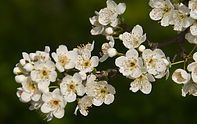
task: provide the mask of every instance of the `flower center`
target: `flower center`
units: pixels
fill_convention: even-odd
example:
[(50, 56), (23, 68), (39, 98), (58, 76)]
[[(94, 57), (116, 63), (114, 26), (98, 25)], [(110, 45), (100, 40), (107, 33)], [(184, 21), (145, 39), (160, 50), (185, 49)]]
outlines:
[(91, 62), (89, 60), (85, 60), (87, 61), (84, 61), (83, 66), (86, 68), (91, 66)]
[(59, 61), (62, 65), (64, 65), (68, 64), (70, 60), (69, 60), (67, 56), (63, 55), (62, 55), (58, 57)]

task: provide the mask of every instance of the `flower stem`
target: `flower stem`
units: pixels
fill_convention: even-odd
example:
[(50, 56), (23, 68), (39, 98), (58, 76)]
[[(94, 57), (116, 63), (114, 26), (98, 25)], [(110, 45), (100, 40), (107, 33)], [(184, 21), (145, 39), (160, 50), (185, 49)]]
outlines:
[(188, 55), (188, 57), (190, 57), (197, 47), (197, 46), (196, 44)]
[(49, 86), (50, 89), (58, 88), (58, 86)]
[(171, 62), (171, 66), (176, 65), (182, 63), (184, 63), (186, 61), (184, 60), (180, 61), (179, 61), (172, 63)]

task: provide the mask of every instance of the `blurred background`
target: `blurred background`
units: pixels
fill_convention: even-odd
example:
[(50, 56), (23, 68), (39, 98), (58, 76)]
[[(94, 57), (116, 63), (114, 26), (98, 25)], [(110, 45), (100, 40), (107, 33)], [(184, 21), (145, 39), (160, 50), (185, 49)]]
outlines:
[[(50, 46), (53, 52), (60, 44), (66, 44), (71, 49), (80, 44), (95, 41), (95, 53), (99, 50), (101, 45), (105, 41), (103, 36), (91, 36), (90, 34), (91, 26), (89, 22), (89, 17), (93, 16), (96, 9), (98, 11), (106, 6), (105, 1), (107, 0), (0, 0), (0, 96), (0, 124), (11, 124), (26, 123), (30, 124), (47, 123), (44, 119), (43, 115), (38, 111), (31, 111), (28, 109), (29, 105), (20, 102), (16, 95), (17, 88), (21, 86), (14, 81), (14, 75), (12, 71), (15, 65), (21, 58), (21, 52), (34, 52), (37, 50), (43, 50), (46, 45)], [(144, 123), (149, 124), (167, 124), (165, 123), (176, 124), (197, 123), (197, 101), (196, 97), (189, 96), (185, 98), (181, 96), (181, 86), (173, 83), (171, 79), (167, 80), (159, 80), (153, 84), (153, 89), (150, 95), (145, 95), (140, 92), (134, 93), (128, 90), (131, 81), (124, 78), (119, 75), (109, 81), (116, 89), (116, 98), (113, 104), (109, 105), (103, 105), (100, 107), (93, 107), (87, 117), (83, 117), (79, 113), (76, 117), (73, 113), (76, 105), (75, 103), (67, 105), (65, 111), (65, 117), (59, 120), (54, 118), (49, 124), (100, 124), (111, 123), (134, 124)], [(137, 24), (142, 25), (150, 41), (159, 42), (165, 41), (175, 36), (176, 34), (171, 27), (166, 28), (161, 27), (159, 23), (150, 20), (149, 16), (150, 8), (148, 5), (148, 0), (116, 0), (116, 2), (125, 2), (127, 6), (127, 9), (123, 17), (128, 24), (132, 27)], [(179, 46), (175, 44), (162, 49), (166, 52), (167, 56), (173, 57), (179, 47)], [(110, 63), (114, 60), (111, 60), (98, 67), (101, 69), (104, 68), (109, 68), (114, 65)], [(121, 45), (120, 49), (126, 50)]]

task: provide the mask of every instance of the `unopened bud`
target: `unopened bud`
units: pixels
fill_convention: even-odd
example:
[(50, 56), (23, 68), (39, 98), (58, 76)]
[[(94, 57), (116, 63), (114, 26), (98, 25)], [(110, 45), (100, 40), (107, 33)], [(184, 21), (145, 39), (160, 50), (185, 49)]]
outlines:
[(107, 51), (107, 52), (109, 56), (109, 57), (113, 57), (117, 55), (117, 50), (114, 48), (109, 48)]
[(123, 35), (121, 33), (119, 36), (120, 41), (121, 40), (122, 40)]
[(13, 70), (13, 73), (17, 75), (18, 74), (22, 73), (22, 72), (19, 67), (15, 67)]
[(112, 32), (114, 32), (112, 27), (109, 27), (105, 29), (105, 32), (110, 35), (114, 33)]
[(16, 78), (15, 79), (17, 83), (22, 83), (26, 81), (27, 77), (26, 77), (23, 75), (18, 75), (14, 77)]
[(143, 45), (140, 45), (138, 49), (141, 53), (142, 52), (147, 48)]
[(29, 72), (32, 71), (33, 67), (33, 65), (29, 63), (27, 63), (26, 65), (25, 63), (24, 69)]
[(20, 62), (20, 63), (23, 67), (26, 63), (25, 59), (21, 59)]

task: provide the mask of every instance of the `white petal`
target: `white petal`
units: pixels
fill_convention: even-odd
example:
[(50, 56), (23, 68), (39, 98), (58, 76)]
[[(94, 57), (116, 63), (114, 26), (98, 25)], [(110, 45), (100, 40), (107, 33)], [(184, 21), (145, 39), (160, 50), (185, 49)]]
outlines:
[(22, 54), (24, 60), (25, 58), (25, 60), (30, 62), (31, 61), (28, 53), (24, 52)]
[(124, 3), (119, 3), (117, 7), (117, 12), (119, 15), (124, 13), (126, 9), (126, 4)]
[(197, 67), (197, 62), (193, 62), (191, 63), (187, 66), (187, 70), (191, 72), (192, 71)]
[(35, 94), (32, 96), (32, 100), (35, 101), (39, 101), (40, 97), (41, 99), (41, 94), (39, 93), (40, 94)]
[(197, 11), (195, 11), (191, 10), (190, 12), (190, 16), (194, 19), (197, 19)]
[(57, 77), (57, 72), (56, 71), (52, 71), (49, 76), (49, 78), (51, 82), (55, 82)]
[(22, 92), (21, 96), (21, 100), (24, 102), (29, 102), (31, 99), (32, 94), (31, 96), (31, 94), (26, 92)]
[(185, 36), (185, 39), (190, 43), (192, 43), (197, 44), (197, 37), (192, 35), (191, 33), (187, 33)]
[(117, 6), (117, 4), (112, 0), (108, 0), (106, 1), (107, 7), (108, 8), (112, 10), (115, 10)]
[(92, 102), (93, 104), (93, 105), (97, 106), (101, 106), (103, 104), (103, 100), (101, 99), (96, 99), (94, 98)]
[(151, 19), (157, 21), (161, 19), (162, 19), (163, 15), (163, 11), (160, 9), (155, 8), (155, 9), (152, 10), (149, 15)]
[(69, 93), (65, 94), (67, 95), (64, 95), (65, 100), (68, 102), (74, 102), (76, 99), (76, 94), (72, 92)]
[(163, 18), (161, 20), (161, 26), (165, 26), (163, 27), (169, 26), (171, 19), (170, 13), (166, 13), (168, 14), (164, 14)]
[(98, 35), (103, 33), (104, 29), (104, 27), (102, 26), (96, 26), (98, 27), (93, 27), (93, 29), (91, 29), (90, 33), (93, 35)]
[(44, 113), (48, 113), (53, 110), (51, 109), (49, 104), (45, 103), (41, 106), (41, 111)]
[(82, 85), (78, 85), (77, 88), (77, 95), (82, 96), (85, 94), (85, 87), (81, 84)]
[(56, 49), (57, 54), (63, 53), (67, 53), (68, 51), (67, 47), (64, 45), (60, 45), (57, 50)]
[(145, 94), (149, 94), (151, 92), (152, 88), (152, 87), (151, 83), (147, 82), (144, 82), (142, 86), (141, 91)]
[(197, 53), (196, 51), (193, 55), (193, 58), (196, 63), (197, 61)]
[(97, 67), (99, 63), (99, 58), (97, 56), (93, 56), (91, 59), (92, 65), (93, 67)]
[(99, 60), (101, 62), (103, 62), (108, 59), (109, 56), (106, 54), (102, 56)]
[(197, 82), (197, 71), (195, 72), (193, 72), (191, 73), (192, 79), (196, 84)]
[(109, 94), (105, 96), (105, 100), (104, 103), (108, 105), (112, 103), (114, 100), (114, 95), (110, 94)]
[(135, 35), (142, 36), (143, 34), (143, 30), (141, 26), (140, 25), (136, 25), (132, 30), (132, 34)]
[(127, 60), (125, 56), (122, 56), (118, 57), (115, 61), (115, 65), (119, 67), (122, 67), (123, 63)]
[(53, 112), (53, 114), (55, 117), (60, 119), (61, 118), (64, 116), (64, 108), (60, 109), (60, 107), (58, 110)]
[(131, 82), (129, 90), (131, 90), (133, 92), (137, 92), (140, 88), (139, 82), (136, 80), (132, 82)]
[(43, 92), (45, 93), (49, 92), (49, 88), (48, 87), (50, 83), (51, 82), (45, 81), (47, 82), (39, 82), (38, 85), (38, 89)]
[(44, 93), (42, 96), (42, 101), (47, 102), (51, 100), (52, 98), (52, 97), (51, 93)]
[(64, 68), (61, 64), (57, 63), (56, 64), (56, 68), (57, 68), (59, 72), (64, 72)]
[(126, 52), (126, 57), (129, 58), (138, 58), (139, 55), (136, 49), (131, 48), (131, 49)]

